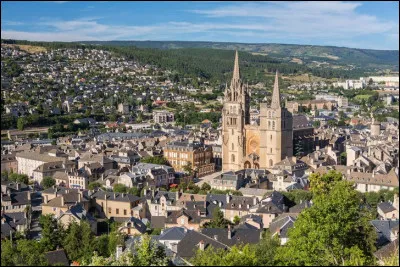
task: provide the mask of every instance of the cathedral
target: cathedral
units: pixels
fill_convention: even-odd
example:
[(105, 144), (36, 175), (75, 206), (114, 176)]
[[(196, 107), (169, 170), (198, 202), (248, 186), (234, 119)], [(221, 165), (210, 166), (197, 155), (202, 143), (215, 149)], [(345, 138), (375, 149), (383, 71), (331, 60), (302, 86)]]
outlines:
[(293, 155), (293, 137), (292, 114), (285, 108), (281, 106), (281, 102), (278, 81), (278, 72), (276, 75), (273, 90), (271, 105), (269, 106), (265, 103), (260, 103), (260, 119), (258, 124), (250, 124), (250, 98), (251, 94), (247, 84), (245, 86), (240, 78), (238, 53), (236, 50), (234, 65), (233, 75), (230, 86), (225, 89), (224, 96), (224, 104), (222, 112), (222, 167), (223, 171), (235, 171), (248, 168), (260, 169), (269, 169), (282, 160)]

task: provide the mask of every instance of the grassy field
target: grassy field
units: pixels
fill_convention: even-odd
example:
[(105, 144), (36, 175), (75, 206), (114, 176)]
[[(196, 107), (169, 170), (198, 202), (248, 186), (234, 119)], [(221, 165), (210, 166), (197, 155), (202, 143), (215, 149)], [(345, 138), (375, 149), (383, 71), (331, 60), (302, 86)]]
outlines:
[(45, 52), (46, 50), (46, 48), (38, 46), (24, 45), (20, 45), (6, 44), (2, 44), (2, 46), (9, 47), (18, 47), (20, 49), (29, 53), (36, 53)]

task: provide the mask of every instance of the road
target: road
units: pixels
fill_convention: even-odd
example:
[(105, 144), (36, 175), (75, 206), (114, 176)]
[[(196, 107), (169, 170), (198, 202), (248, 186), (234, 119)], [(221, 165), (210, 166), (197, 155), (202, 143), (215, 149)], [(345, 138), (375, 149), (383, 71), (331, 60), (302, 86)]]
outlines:
[(206, 182), (211, 185), (211, 183), (212, 179), (222, 174), (223, 173), (221, 170), (220, 172), (216, 172), (200, 178), (197, 178), (200, 180), (195, 184), (198, 185), (200, 188), (204, 182)]
[(39, 224), (39, 218), (42, 212), (41, 210), (41, 206), (42, 200), (40, 192), (36, 192), (31, 195), (32, 201), (31, 199), (32, 209), (32, 213), (30, 229), (29, 236), (30, 239), (39, 239), (42, 229)]

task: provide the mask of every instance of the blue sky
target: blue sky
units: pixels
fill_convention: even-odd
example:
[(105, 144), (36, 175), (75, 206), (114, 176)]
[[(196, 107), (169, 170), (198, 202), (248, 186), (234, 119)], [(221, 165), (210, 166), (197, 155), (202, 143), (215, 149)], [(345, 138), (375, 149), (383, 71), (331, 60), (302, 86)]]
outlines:
[(399, 1), (361, 2), (275, 2), (271, 1), (259, 2), (226, 2), (218, 1), (202, 2), (123, 2), (101, 1), (94, 2), (46, 1), (13, 2), (1, 1), (1, 37), (6, 38), (42, 41), (122, 40), (164, 40), (232, 42), (251, 43), (274, 43), (297, 44), (326, 45), (376, 49), (399, 49)]

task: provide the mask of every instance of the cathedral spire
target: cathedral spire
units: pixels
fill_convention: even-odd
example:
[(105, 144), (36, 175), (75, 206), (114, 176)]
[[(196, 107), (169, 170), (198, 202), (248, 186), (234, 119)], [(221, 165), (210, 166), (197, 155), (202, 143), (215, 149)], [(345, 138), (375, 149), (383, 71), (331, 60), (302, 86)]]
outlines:
[(239, 80), (240, 79), (239, 70), (238, 52), (237, 49), (235, 55), (234, 69), (233, 74), (233, 78), (231, 79), (235, 80)]
[(278, 82), (278, 71), (276, 71), (275, 81), (274, 84), (272, 98), (271, 104), (271, 108), (276, 108), (274, 109), (281, 108), (280, 98), (280, 94)]

